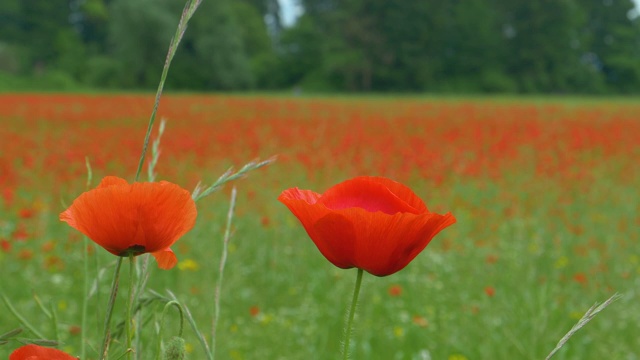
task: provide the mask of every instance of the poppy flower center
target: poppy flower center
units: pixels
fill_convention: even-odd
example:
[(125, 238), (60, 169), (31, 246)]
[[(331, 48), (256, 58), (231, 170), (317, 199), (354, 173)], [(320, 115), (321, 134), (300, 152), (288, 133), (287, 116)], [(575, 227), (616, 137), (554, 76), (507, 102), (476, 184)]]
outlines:
[(131, 253), (134, 256), (140, 255), (146, 252), (144, 246), (140, 245), (134, 245), (130, 247), (119, 253), (118, 256), (124, 257), (128, 257)]

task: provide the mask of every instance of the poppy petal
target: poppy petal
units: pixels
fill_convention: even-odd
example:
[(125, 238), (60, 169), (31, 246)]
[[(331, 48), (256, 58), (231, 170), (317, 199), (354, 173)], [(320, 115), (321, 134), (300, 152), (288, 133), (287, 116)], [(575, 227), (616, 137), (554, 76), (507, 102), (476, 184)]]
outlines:
[(132, 238), (138, 231), (139, 225), (137, 204), (132, 201), (130, 186), (111, 185), (97, 188), (84, 193), (77, 198), (69, 208), (60, 215), (60, 219), (81, 232), (98, 244), (113, 254), (118, 255), (127, 249), (135, 245), (143, 246), (146, 244), (135, 244)]
[(282, 202), (284, 200), (303, 200), (309, 204), (315, 204), (318, 200), (320, 198), (320, 194), (309, 190), (302, 190), (296, 187), (286, 190), (282, 192), (278, 199)]
[(9, 360), (76, 360), (78, 359), (62, 351), (57, 349), (44, 347), (32, 344), (30, 344), (21, 347), (12, 352), (10, 356), (9, 355)]
[(128, 185), (128, 183), (126, 180), (119, 177), (113, 176), (105, 176), (101, 181), (97, 188), (102, 188), (115, 185)]
[(410, 188), (400, 183), (387, 178), (381, 177), (368, 177), (369, 181), (375, 182), (385, 186), (395, 195), (417, 210), (419, 214), (428, 211), (426, 206), (422, 199), (415, 194)]
[[(318, 230), (322, 231), (325, 228), (314, 225), (321, 219), (331, 213), (325, 206), (314, 202), (320, 195), (310, 191), (300, 190), (295, 188), (284, 191), (279, 197), (278, 200), (288, 207), (291, 212), (297, 217), (316, 246), (325, 257), (336, 266), (344, 268), (351, 267), (349, 258), (344, 256), (350, 252), (344, 252), (339, 246), (335, 246), (330, 242), (326, 241), (326, 236), (317, 233)], [(344, 225), (336, 224), (337, 227), (350, 225), (340, 222)], [(339, 224), (341, 219), (335, 219)], [(331, 218), (324, 221), (331, 221)]]
[(356, 230), (351, 220), (342, 215), (332, 212), (325, 215), (313, 224), (312, 231), (308, 234), (324, 257), (338, 267), (343, 269), (355, 267), (356, 265), (353, 260), (353, 257), (358, 250), (354, 241), (356, 234)]
[(172, 183), (162, 181), (158, 183), (134, 183), (130, 196), (135, 197), (131, 200), (138, 205), (138, 218), (144, 233), (144, 244), (147, 252), (154, 252), (168, 247), (192, 228), (195, 224), (197, 213), (195, 204), (189, 192)]
[(156, 260), (160, 269), (168, 270), (172, 268), (176, 265), (178, 261), (176, 256), (174, 252), (169, 248), (163, 250), (151, 253), (151, 254)]
[(327, 190), (320, 198), (319, 202), (333, 210), (338, 210), (348, 208), (360, 208), (372, 212), (381, 211), (387, 214), (392, 215), (398, 213), (420, 213), (420, 211), (395, 194), (384, 184), (374, 181), (367, 177), (360, 177), (343, 182)]
[(362, 250), (356, 252), (356, 264), (360, 264), (371, 273), (378, 276), (387, 276), (403, 269), (427, 246), (438, 232), (455, 222), (455, 218), (451, 215), (427, 214), (416, 215), (410, 214), (398, 214), (392, 217), (369, 217), (369, 226), (365, 229), (361, 229), (357, 247)]

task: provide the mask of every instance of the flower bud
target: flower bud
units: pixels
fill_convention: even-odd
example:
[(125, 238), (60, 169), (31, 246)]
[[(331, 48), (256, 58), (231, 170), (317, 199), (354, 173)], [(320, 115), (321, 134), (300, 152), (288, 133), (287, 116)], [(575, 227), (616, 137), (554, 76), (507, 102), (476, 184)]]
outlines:
[(184, 339), (180, 337), (173, 337), (169, 342), (166, 347), (164, 354), (164, 360), (184, 360), (186, 357), (186, 348)]

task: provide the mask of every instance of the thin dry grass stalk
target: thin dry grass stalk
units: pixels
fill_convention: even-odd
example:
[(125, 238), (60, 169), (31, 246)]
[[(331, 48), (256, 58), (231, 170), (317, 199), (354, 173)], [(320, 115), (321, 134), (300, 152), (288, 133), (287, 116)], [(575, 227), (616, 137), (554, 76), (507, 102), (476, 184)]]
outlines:
[(552, 358), (568, 341), (576, 332), (582, 328), (588, 323), (599, 313), (615, 301), (623, 296), (617, 293), (616, 293), (604, 302), (601, 304), (595, 303), (583, 316), (569, 331), (558, 343), (554, 349), (551, 352), (544, 360), (548, 360)]

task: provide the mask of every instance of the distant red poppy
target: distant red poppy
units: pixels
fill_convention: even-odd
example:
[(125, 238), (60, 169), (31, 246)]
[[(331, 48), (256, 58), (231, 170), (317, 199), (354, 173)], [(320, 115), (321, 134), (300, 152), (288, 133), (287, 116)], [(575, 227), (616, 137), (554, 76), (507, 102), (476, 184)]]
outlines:
[(82, 329), (80, 326), (76, 325), (71, 325), (68, 330), (70, 335), (78, 335), (81, 333)]
[(12, 236), (13, 239), (19, 241), (24, 241), (29, 238), (29, 235), (26, 230), (22, 224), (21, 224), (13, 231)]
[(340, 268), (359, 268), (377, 276), (386, 276), (401, 270), (423, 250), (436, 234), (456, 221), (452, 214), (441, 215), (429, 212), (423, 201), (415, 195), (411, 189), (397, 182), (381, 177), (358, 177), (335, 185), (322, 195), (309, 190), (294, 188), (283, 191), (278, 200), (285, 204), (300, 221), (320, 251), (331, 263)]
[(30, 260), (33, 256), (33, 251), (30, 249), (21, 249), (19, 253), (18, 254), (18, 258), (22, 260)]
[(17, 349), (9, 356), (9, 360), (77, 360), (77, 358), (70, 355), (58, 349), (44, 347), (32, 344), (28, 344)]
[(60, 214), (60, 219), (84, 234), (111, 253), (118, 256), (138, 255), (150, 252), (156, 259), (160, 268), (169, 269), (176, 265), (178, 259), (169, 247), (194, 226), (197, 214), (196, 206), (189, 192), (174, 184), (165, 181), (157, 182), (137, 182), (129, 185), (126, 180), (112, 176), (106, 176), (97, 187), (80, 195), (69, 208)]
[(35, 210), (34, 210), (30, 208), (22, 208), (24, 209), (20, 209), (18, 213), (19, 217), (23, 219), (28, 219), (32, 218), (35, 214)]
[(0, 250), (1, 248), (4, 252), (8, 253), (11, 251), (12, 247), (12, 246), (11, 242), (7, 241), (6, 239), (0, 238)]
[(486, 286), (484, 290), (486, 295), (490, 297), (493, 297), (495, 294), (495, 288), (491, 286)]
[(4, 203), (6, 207), (10, 207), (12, 205), (14, 197), (14, 190), (11, 188), (7, 187), (3, 189), (2, 193), (2, 197), (4, 201)]
[(586, 285), (588, 281), (587, 275), (586, 274), (582, 272), (579, 272), (575, 274), (574, 273), (573, 280), (576, 282), (583, 285)]
[(402, 295), (402, 288), (401, 286), (396, 284), (397, 285), (393, 285), (388, 288), (388, 292), (390, 296), (397, 297)]

